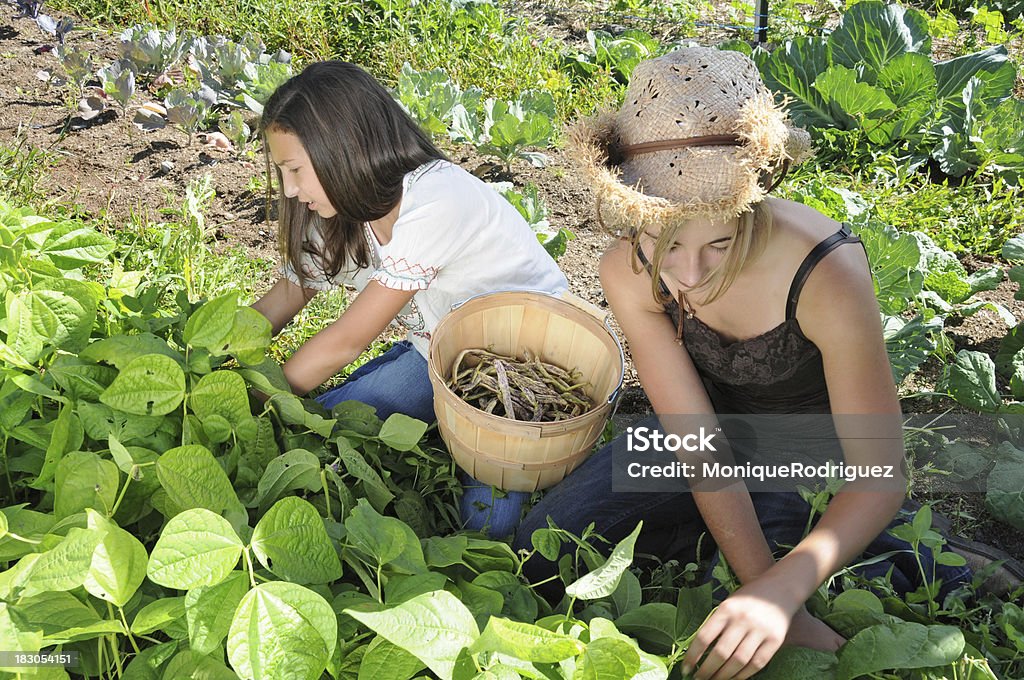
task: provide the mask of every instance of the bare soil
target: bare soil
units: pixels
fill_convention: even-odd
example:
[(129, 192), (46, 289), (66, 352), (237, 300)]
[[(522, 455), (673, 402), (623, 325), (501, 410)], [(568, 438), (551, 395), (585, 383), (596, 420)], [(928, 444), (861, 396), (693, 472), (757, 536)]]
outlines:
[[(44, 150), (47, 163), (36, 189), (48, 201), (67, 206), (83, 217), (95, 218), (114, 229), (140, 219), (160, 220), (161, 212), (181, 205), (188, 184), (210, 173), (217, 194), (206, 217), (216, 248), (242, 246), (252, 258), (276, 259), (275, 225), (268, 224), (262, 187), (264, 168), (261, 154), (242, 155), (208, 146), (171, 128), (144, 133), (113, 111), (87, 122), (76, 117), (75, 103), (64, 86), (54, 86), (38, 77), (41, 70), (61, 74), (59, 63), (50, 50), (53, 40), (28, 19), (14, 19), (9, 12), (0, 21), (0, 58), (4, 67), (0, 83), (0, 147)], [(576, 236), (559, 262), (569, 279), (573, 293), (607, 309), (598, 278), (597, 262), (608, 241), (595, 222), (591, 192), (575, 175), (558, 149), (548, 151), (552, 163), (542, 170), (519, 161), (506, 176), (497, 172), (470, 147), (447, 147), (451, 159), (488, 180), (537, 184), (553, 226), (569, 228)], [(954, 515), (954, 527), (975, 539), (989, 542), (1024, 560), (1024, 534), (990, 518), (980, 496), (936, 499), (942, 508)], [(949, 333), (957, 348), (976, 349), (994, 355), (1007, 328), (993, 313), (984, 311), (950, 325)], [(105, 63), (117, 56), (117, 37), (99, 31), (75, 30), (67, 40), (90, 51), (95, 62)], [(626, 423), (651, 409), (628, 361), (625, 390), (616, 421)], [(578, 42), (585, 30), (566, 18), (550, 14), (541, 17), (550, 32)], [(943, 366), (934, 358), (904, 388), (911, 392), (932, 390)], [(980, 296), (1008, 307), (1018, 319), (1024, 318), (1024, 302), (1012, 299), (1015, 287), (1006, 282), (997, 290)], [(940, 399), (918, 397), (905, 403), (906, 411), (928, 410), (949, 405)], [(129, 118), (137, 106), (158, 98), (142, 90), (129, 107)], [(967, 256), (964, 264), (972, 271), (990, 264), (982, 258)]]

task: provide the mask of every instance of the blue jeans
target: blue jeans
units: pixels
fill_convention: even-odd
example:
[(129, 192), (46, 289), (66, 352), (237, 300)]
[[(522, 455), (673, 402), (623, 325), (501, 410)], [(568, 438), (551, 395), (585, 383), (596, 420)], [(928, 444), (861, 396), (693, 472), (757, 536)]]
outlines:
[(523, 506), (531, 495), (529, 492), (501, 490), (476, 480), (460, 469), (458, 477), (463, 486), (463, 493), (460, 503), (460, 516), (466, 529), (482, 531), (492, 538), (499, 539), (505, 538), (515, 533), (520, 521)]
[[(402, 413), (427, 423), (434, 423), (433, 391), (429, 376), (426, 359), (407, 341), (400, 341), (387, 351), (355, 370), (344, 383), (317, 397), (317, 401), (329, 409), (343, 401), (354, 400), (373, 406), (382, 421), (395, 413)], [(504, 492), (481, 483), (460, 470), (459, 478), (463, 486), (463, 494), (460, 503), (460, 515), (465, 528), (484, 532), (495, 538), (503, 538), (513, 533), (519, 521), (523, 504), (531, 494), (524, 492)]]
[[(647, 553), (687, 563), (710, 555), (697, 556), (698, 541), (707, 530), (690, 492), (612, 492), (612, 444), (608, 444), (589, 458), (584, 464), (546, 494), (521, 523), (513, 543), (514, 550), (532, 549), (531, 536), (535, 530), (547, 527), (548, 516), (559, 527), (578, 535), (593, 521), (596, 532), (615, 544), (633, 531), (641, 519), (644, 525), (635, 547), (635, 554)], [(751, 493), (754, 508), (770, 549), (780, 556), (780, 548), (794, 546), (801, 540), (811, 513), (810, 506), (795, 492)], [(895, 590), (902, 594), (914, 591), (921, 583), (920, 570), (909, 544), (883, 531), (864, 551), (863, 560), (890, 552), (895, 554), (874, 564), (857, 567), (854, 571), (865, 578), (883, 576), (891, 570), (891, 581)], [(935, 564), (930, 551), (922, 546), (922, 565), (927, 574), (934, 573), (943, 580), (939, 601), (954, 588), (972, 579), (968, 567), (949, 567)], [(527, 561), (523, 570), (532, 583), (555, 575), (557, 566), (538, 555)], [(661, 428), (655, 415), (635, 425)], [(563, 554), (569, 553), (573, 546), (562, 544)], [(906, 520), (897, 517), (890, 527)], [(549, 589), (545, 595), (561, 596)]]
[(394, 344), (389, 350), (366, 363), (351, 374), (346, 381), (316, 398), (318, 402), (328, 409), (344, 401), (353, 400), (373, 406), (379, 418), (385, 420), (394, 413), (401, 413), (431, 424), (435, 419), (433, 405), (433, 392), (428, 373), (426, 360), (409, 342), (404, 340)]

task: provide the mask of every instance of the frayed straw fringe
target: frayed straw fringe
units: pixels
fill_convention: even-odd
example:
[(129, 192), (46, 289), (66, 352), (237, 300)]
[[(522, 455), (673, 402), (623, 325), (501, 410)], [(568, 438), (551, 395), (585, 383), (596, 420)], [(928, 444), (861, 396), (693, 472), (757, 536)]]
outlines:
[(780, 105), (775, 104), (770, 94), (765, 95), (747, 101), (740, 110), (737, 133), (743, 140), (752, 157), (757, 160), (760, 169), (770, 170), (782, 161), (787, 160), (793, 165), (800, 164), (812, 155), (809, 133), (802, 129), (790, 125), (785, 110), (788, 99)]
[(611, 109), (603, 109), (590, 118), (580, 120), (567, 127), (567, 155), (595, 192), (600, 223), (614, 235), (695, 218), (720, 218), (740, 215), (765, 198), (766, 193), (759, 180), (762, 172), (773, 169), (784, 159), (798, 164), (810, 154), (810, 139), (805, 130), (788, 126), (784, 112), (767, 96), (752, 99), (741, 109), (737, 133), (745, 142), (738, 154), (740, 164), (746, 167), (740, 187), (718, 201), (681, 203), (642, 193), (638, 184), (633, 187), (622, 182), (620, 169), (609, 164), (609, 146), (617, 141), (616, 112)]
[(715, 202), (697, 202), (679, 203), (664, 198), (646, 195), (635, 186), (626, 185), (620, 179), (620, 170), (608, 165), (608, 147), (615, 137), (615, 112), (610, 110), (605, 110), (592, 117), (578, 121), (567, 129), (567, 155), (594, 190), (599, 209), (599, 218), (604, 224), (604, 218), (608, 218), (607, 230), (618, 236), (624, 231), (643, 230), (651, 226), (668, 224), (699, 217), (713, 218), (725, 216), (737, 216), (765, 197), (765, 190), (759, 185), (756, 171), (749, 173), (749, 179), (740, 190)]
[(748, 100), (740, 109), (737, 121), (737, 133), (744, 142), (744, 147), (747, 151), (752, 169), (760, 171), (769, 169), (780, 160), (789, 158), (786, 153), (786, 141), (789, 136), (789, 131), (785, 124), (783, 115), (775, 106), (770, 95), (765, 94)]

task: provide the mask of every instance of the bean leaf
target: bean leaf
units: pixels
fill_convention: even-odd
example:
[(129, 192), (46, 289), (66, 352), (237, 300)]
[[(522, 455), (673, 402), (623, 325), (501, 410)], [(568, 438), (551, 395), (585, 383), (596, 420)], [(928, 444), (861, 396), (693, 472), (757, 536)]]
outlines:
[(837, 660), (835, 653), (794, 646), (781, 648), (772, 658), (771, 662), (757, 675), (758, 680), (819, 680), (826, 678), (834, 677)]
[(171, 449), (159, 457), (156, 466), (157, 476), (169, 499), (178, 510), (186, 510), (194, 508), (205, 508), (216, 513), (240, 504), (229, 479), (210, 451), (201, 445), (188, 445)]
[(535, 625), (492, 616), (482, 633), (470, 648), (470, 653), (489, 652), (496, 652), (532, 662), (545, 663), (555, 663), (579, 655), (585, 645), (579, 641), (566, 635), (549, 631)]
[(258, 483), (255, 502), (261, 509), (268, 506), (286, 491), (301, 489), (315, 492), (323, 488), (320, 476), (321, 465), (319, 460), (314, 454), (302, 449), (294, 449), (272, 459), (266, 467)]
[(339, 579), (342, 574), (341, 563), (329, 539), (321, 517), (311, 503), (296, 497), (287, 497), (274, 504), (255, 527), (251, 543), (253, 550), (259, 562), (281, 579), (301, 584), (325, 584)]
[(221, 416), (234, 426), (251, 417), (247, 389), (244, 379), (236, 373), (229, 371), (216, 371), (203, 376), (196, 384), (189, 395), (189, 402), (192, 410), (202, 421), (214, 415)]
[(457, 656), (462, 649), (471, 645), (479, 636), (477, 625), (470, 611), (453, 595), (444, 590), (424, 594), (391, 608), (379, 611), (343, 610), (349, 615), (392, 643), (417, 657), (443, 680), (451, 680)]
[(264, 583), (251, 590), (242, 598), (230, 627), (227, 644), (227, 654), (231, 665), (238, 675), (245, 680), (284, 678), (315, 680), (320, 678), (333, 654), (337, 641), (337, 618), (329, 604), (319, 595), (299, 585), (280, 581)]
[(223, 581), (215, 585), (195, 588), (188, 591), (184, 600), (190, 648), (200, 654), (209, 655), (221, 648), (221, 644), (228, 633), (236, 609), (249, 588), (248, 577), (242, 572), (233, 572)]
[(117, 497), (120, 475), (117, 467), (112, 461), (101, 459), (95, 452), (75, 451), (61, 459), (56, 471), (54, 514), (60, 519), (91, 508), (107, 513), (112, 509)]
[(44, 254), (57, 266), (67, 270), (75, 269), (84, 265), (104, 262), (117, 246), (114, 241), (93, 229), (75, 221), (65, 221), (55, 226), (48, 234), (40, 250)]
[(67, 591), (77, 588), (84, 583), (90, 567), (94, 550), (100, 539), (100, 532), (79, 528), (72, 528), (58, 545), (39, 556), (31, 566), (28, 578), (25, 585), (24, 596), (30, 597), (36, 594), (52, 591)]
[(163, 674), (163, 678), (190, 678), (206, 680), (237, 680), (237, 675), (233, 672), (219, 659), (209, 656), (205, 656), (193, 650), (189, 649), (181, 651), (168, 662)]
[(120, 370), (124, 370), (131, 362), (140, 357), (152, 354), (160, 354), (173, 359), (178, 362), (183, 362), (181, 355), (169, 347), (166, 341), (150, 333), (144, 333), (137, 335), (121, 335), (102, 339), (92, 343), (78, 355), (82, 359), (110, 364)]
[(364, 499), (360, 499), (346, 520), (345, 525), (352, 546), (373, 558), (377, 565), (388, 565), (399, 571), (412, 574), (426, 572), (426, 566), (419, 539), (408, 525), (395, 518), (380, 515)]
[(631, 534), (616, 545), (607, 561), (596, 569), (566, 587), (566, 593), (572, 597), (587, 600), (598, 599), (611, 594), (617, 588), (622, 575), (632, 562), (634, 546), (642, 527), (641, 521)]
[(382, 678), (388, 678), (392, 680), (402, 680), (413, 677), (424, 668), (424, 664), (414, 656), (378, 635), (368, 646), (359, 666), (358, 680), (378, 680)]
[(408, 451), (416, 447), (427, 428), (427, 424), (416, 419), (400, 413), (395, 413), (388, 417), (382, 426), (378, 436), (387, 446), (398, 451)]
[(262, 314), (250, 307), (239, 307), (236, 311), (232, 327), (223, 350), (234, 356), (244, 365), (255, 365), (261, 363), (265, 358), (265, 351), (271, 342), (272, 330), (270, 323)]
[(636, 648), (624, 640), (611, 637), (602, 637), (587, 644), (577, 663), (574, 680), (600, 680), (613, 678), (627, 680), (633, 677), (640, 668), (640, 657)]
[(186, 324), (183, 336), (184, 341), (193, 347), (204, 348), (215, 354), (222, 352), (227, 343), (229, 336), (234, 325), (235, 312), (238, 307), (236, 291), (210, 300), (197, 309), (190, 317)]
[(185, 395), (185, 378), (181, 367), (175, 360), (162, 354), (147, 354), (132, 360), (118, 375), (110, 386), (100, 396), (101, 402), (113, 408), (135, 415), (167, 415), (179, 407)]
[(685, 640), (694, 634), (711, 612), (714, 606), (710, 583), (698, 587), (690, 588), (681, 588), (678, 595), (677, 604), (677, 611), (675, 623), (675, 637), (677, 641)]
[(849, 680), (883, 670), (897, 668), (903, 669), (936, 667), (948, 665), (957, 659), (963, 651), (965, 642), (962, 632), (954, 627), (902, 622), (870, 626), (853, 637), (839, 652), (839, 661), (836, 680)]
[(651, 602), (643, 605), (626, 613), (615, 620), (616, 626), (624, 632), (644, 642), (651, 647), (652, 651), (665, 654), (669, 653), (677, 638), (676, 620), (677, 614), (676, 607), (670, 604), (661, 602)]
[(135, 617), (131, 625), (131, 632), (138, 635), (144, 635), (157, 630), (163, 630), (174, 627), (184, 616), (184, 597), (168, 597), (151, 602), (141, 609)]
[(234, 568), (242, 554), (243, 544), (226, 519), (206, 509), (196, 508), (178, 514), (167, 523), (151, 554), (147, 570), (148, 577), (157, 584), (182, 590), (214, 585), (225, 580)]
[(90, 508), (87, 511), (89, 528), (101, 533), (102, 537), (93, 554), (89, 570), (84, 582), (84, 587), (90, 594), (119, 606), (124, 606), (132, 597), (145, 579), (148, 555), (144, 545), (135, 537), (106, 518)]

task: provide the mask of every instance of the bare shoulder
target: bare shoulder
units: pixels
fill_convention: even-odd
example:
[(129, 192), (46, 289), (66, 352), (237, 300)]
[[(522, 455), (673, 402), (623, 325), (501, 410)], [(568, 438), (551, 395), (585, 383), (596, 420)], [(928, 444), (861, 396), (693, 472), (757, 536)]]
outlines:
[(658, 303), (654, 300), (650, 275), (641, 268), (638, 272), (633, 269), (634, 257), (630, 243), (624, 239), (616, 239), (602, 255), (599, 265), (599, 273), (604, 293), (615, 312), (620, 313), (621, 308), (627, 306), (647, 311), (660, 313), (664, 311)]
[[(873, 291), (871, 283), (871, 273), (864, 249), (858, 242), (846, 242), (835, 247), (819, 259), (810, 273), (801, 294), (801, 302), (806, 297), (811, 301), (822, 292), (833, 291), (851, 293), (864, 290), (865, 283), (869, 292)], [(809, 207), (787, 201), (786, 211), (783, 215), (782, 228), (788, 228), (801, 260), (819, 243), (838, 232), (842, 225)], [(799, 219), (795, 224), (793, 218)]]
[(772, 233), (788, 248), (797, 253), (808, 253), (815, 245), (838, 230), (842, 225), (807, 205), (783, 199), (770, 199), (770, 206), (772, 217)]
[[(859, 244), (851, 242), (839, 245), (822, 257), (808, 275), (800, 294), (797, 315), (805, 332), (823, 323), (842, 323), (843, 319), (860, 319), (864, 315), (877, 314), (870, 268), (863, 249)], [(773, 230), (777, 230), (778, 245), (790, 254), (794, 271), (816, 245), (839, 230), (842, 224), (823, 215), (813, 208), (790, 201), (775, 199), (772, 204)]]
[(612, 276), (619, 276), (623, 273), (619, 270), (626, 269), (632, 273), (631, 266), (631, 247), (629, 241), (625, 239), (619, 238), (611, 242), (600, 258), (600, 272), (602, 277), (607, 275)]
[(815, 336), (836, 334), (869, 332), (881, 336), (878, 307), (870, 269), (863, 248), (857, 243), (850, 242), (840, 245), (823, 257), (809, 274), (800, 296), (797, 314), (801, 327), (811, 340), (815, 341)]

